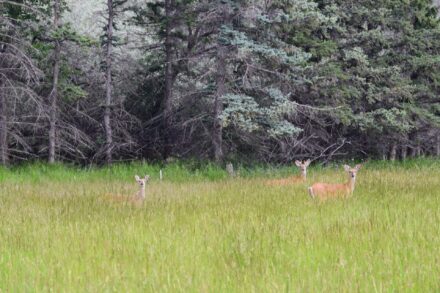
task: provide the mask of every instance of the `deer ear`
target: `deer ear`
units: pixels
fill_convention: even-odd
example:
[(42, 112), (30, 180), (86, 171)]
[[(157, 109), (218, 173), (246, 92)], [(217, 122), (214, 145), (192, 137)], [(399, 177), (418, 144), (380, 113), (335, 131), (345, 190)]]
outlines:
[(296, 159), (295, 164), (296, 166), (300, 167), (301, 166), (301, 162), (297, 160)]
[(343, 168), (344, 166), (344, 170), (348, 172), (349, 170), (350, 172), (351, 167), (348, 165), (344, 165)]
[(150, 178), (150, 176), (149, 175), (145, 175), (145, 179), (147, 182)]
[(307, 166), (309, 166), (311, 162), (311, 160), (309, 159), (307, 160), (303, 163)]
[(135, 175), (135, 180), (138, 181), (140, 180), (140, 177), (137, 175)]
[(356, 171), (357, 170), (361, 169), (362, 165), (363, 164), (357, 164), (355, 167)]

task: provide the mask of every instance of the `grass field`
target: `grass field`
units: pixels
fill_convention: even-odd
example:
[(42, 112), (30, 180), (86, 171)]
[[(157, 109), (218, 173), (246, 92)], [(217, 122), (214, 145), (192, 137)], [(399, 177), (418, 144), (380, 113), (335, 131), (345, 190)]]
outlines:
[[(425, 159), (402, 163), (370, 162), (359, 173), (354, 196), (347, 200), (333, 200), (319, 205), (308, 197), (305, 185), (270, 187), (264, 186), (264, 179), (284, 176), (295, 168), (241, 170), (241, 178), (228, 179), (223, 171), (211, 166), (185, 168), (175, 164), (164, 169), (164, 182), (158, 180), (159, 167), (136, 164), (116, 166), (110, 169), (86, 170), (56, 166), (35, 165), (0, 171), (0, 292), (62, 291), (113, 292), (141, 291), (156, 292), (281, 292), (431, 292), (440, 290), (440, 162)], [(138, 189), (133, 177), (135, 173), (153, 175), (147, 190), (147, 199), (142, 208), (102, 200), (105, 194), (134, 194)], [(340, 182), (347, 180), (342, 167), (309, 168), (309, 183), (316, 181)]]

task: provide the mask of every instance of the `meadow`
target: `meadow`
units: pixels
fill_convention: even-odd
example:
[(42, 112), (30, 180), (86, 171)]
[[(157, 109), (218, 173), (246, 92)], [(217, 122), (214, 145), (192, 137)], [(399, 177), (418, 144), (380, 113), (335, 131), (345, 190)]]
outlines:
[[(133, 164), (116, 165), (111, 168), (85, 169), (37, 164), (0, 170), (0, 292), (37, 292), (41, 291), (70, 292), (262, 292), (431, 292), (440, 290), (440, 160), (418, 159), (403, 163), (369, 162), (359, 172), (353, 197), (318, 203), (308, 196), (306, 187), (315, 181), (346, 182), (346, 175), (341, 166), (336, 164), (325, 168), (314, 166), (309, 168), (307, 184), (274, 187), (263, 184), (266, 179), (298, 174), (297, 167), (240, 169), (240, 178), (228, 178), (226, 172), (212, 165), (189, 165), (175, 164), (164, 167), (164, 180), (159, 182), (159, 165)], [(138, 189), (134, 179), (135, 174), (153, 176), (147, 187), (147, 199), (141, 208), (105, 200), (107, 194), (134, 194)]]

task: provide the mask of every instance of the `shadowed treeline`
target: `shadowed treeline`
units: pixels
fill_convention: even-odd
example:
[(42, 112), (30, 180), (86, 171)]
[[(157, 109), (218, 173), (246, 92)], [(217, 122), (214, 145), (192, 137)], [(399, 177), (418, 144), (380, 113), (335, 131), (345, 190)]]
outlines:
[(0, 162), (5, 165), (30, 160), (47, 160), (51, 162), (68, 162), (84, 165), (142, 160), (157, 161), (173, 158), (207, 160), (224, 163), (234, 161), (283, 163), (310, 158), (326, 162), (336, 159), (367, 158), (392, 160), (440, 155), (440, 106), (439, 102), (440, 28), (437, 9), (430, 0), (343, 1), (218, 0), (184, 1), (160, 0), (147, 1), (125, 0), (82, 1), (48, 0), (8, 1), (0, 0)]

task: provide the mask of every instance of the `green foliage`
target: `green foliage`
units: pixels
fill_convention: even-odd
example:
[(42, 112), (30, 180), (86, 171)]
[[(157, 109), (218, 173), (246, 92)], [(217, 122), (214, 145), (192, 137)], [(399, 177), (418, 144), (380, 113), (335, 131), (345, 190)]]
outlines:
[(284, 118), (295, 113), (296, 106), (288, 97), (284, 95), (277, 89), (268, 88), (266, 97), (258, 103), (253, 97), (240, 95), (227, 95), (223, 97), (224, 101), (228, 106), (223, 112), (220, 118), (222, 119), (224, 128), (232, 125), (247, 132), (260, 132), (267, 133), (272, 137), (277, 137), (297, 135), (301, 130)]
[(73, 29), (70, 23), (65, 23), (64, 25), (60, 26), (60, 28), (52, 32), (51, 38), (55, 40), (65, 41), (69, 41), (73, 42), (82, 46), (92, 46), (97, 44), (96, 40), (93, 40), (92, 38), (82, 35), (79, 34), (75, 31)]
[[(334, 119), (341, 120), (346, 125), (351, 125), (350, 132), (354, 127), (360, 133), (374, 133), (379, 137), (384, 134), (391, 134), (395, 139), (405, 141), (407, 136), (417, 132), (428, 125), (436, 128), (437, 120), (433, 106), (439, 102), (430, 94), (437, 91), (438, 70), (431, 70), (438, 67), (439, 42), (436, 36), (439, 30), (436, 12), (429, 1), (390, 1), (377, 2), (373, 5), (371, 1), (358, 1), (354, 4), (344, 1), (322, 1), (320, 8), (326, 15), (337, 18), (337, 22), (328, 29), (333, 34), (325, 36), (324, 41), (337, 45), (337, 50), (330, 51), (325, 60), (318, 53), (310, 59), (320, 61), (310, 68), (313, 83), (317, 83), (317, 95), (329, 97), (326, 99), (318, 99), (315, 105), (347, 105), (354, 114), (336, 110)], [(329, 78), (329, 74), (335, 76), (326, 83), (321, 81)]]
[(310, 58), (310, 54), (303, 52), (298, 48), (290, 48), (293, 54), (287, 54), (285, 51), (278, 48), (261, 43), (259, 44), (248, 38), (245, 33), (241, 32), (225, 27), (222, 28), (222, 33), (230, 36), (229, 45), (237, 46), (241, 54), (245, 55), (250, 54), (256, 54), (268, 59), (272, 60), (277, 61), (283, 64), (288, 64), (292, 66), (303, 64)]
[[(60, 139), (81, 137), (83, 144), (69, 143), (67, 148), (75, 152), (78, 144), (87, 150), (67, 158), (84, 163), (101, 159), (103, 144), (102, 122), (103, 71), (102, 46), (110, 42), (116, 46), (113, 55), (113, 90), (118, 109), (112, 109), (112, 126), (117, 130), (114, 135), (114, 150), (118, 159), (150, 158), (159, 159), (167, 142), (172, 145), (170, 154), (208, 158), (214, 145), (213, 137), (219, 140), (226, 157), (238, 158), (241, 154), (252, 159), (286, 161), (296, 157), (325, 157), (338, 148), (337, 156), (383, 156), (395, 143), (403, 156), (408, 148), (411, 153), (437, 154), (437, 138), (440, 134), (440, 25), (437, 10), (429, 0), (346, 1), (342, 0), (256, 1), (240, 0), (197, 1), (193, 0), (171, 1), (167, 17), (164, 1), (115, 1), (114, 40), (105, 40), (106, 36), (91, 38), (80, 35), (68, 22), (55, 29), (51, 26), (53, 2), (45, 0), (30, 0), (0, 4), (0, 41), (6, 44), (17, 44), (14, 58), (39, 67), (25, 72), (8, 65), (0, 71), (15, 82), (13, 98), (15, 107), (7, 109), (32, 109), (21, 122), (16, 121), (18, 113), (10, 113), (11, 136), (8, 142), (16, 157), (27, 159), (44, 156), (47, 119), (45, 110), (51, 90), (54, 41), (62, 43), (59, 116), (72, 132), (59, 135)], [(38, 102), (39, 107), (30, 106), (20, 89), (25, 81), (28, 93), (35, 93), (31, 100)], [(162, 122), (166, 104), (172, 114), (172, 121)], [(40, 70), (45, 73), (31, 80), (29, 76)], [(171, 98), (171, 104), (162, 101), (166, 92)], [(63, 0), (62, 13), (69, 13)], [(217, 131), (223, 134), (222, 139), (215, 135)], [(223, 129), (215, 122), (222, 120)], [(167, 78), (163, 77), (168, 64)], [(340, 141), (347, 142), (339, 149)], [(11, 52), (0, 52), (6, 57)]]
[(89, 94), (79, 86), (74, 85), (69, 83), (66, 84), (61, 84), (61, 91), (63, 99), (70, 102), (75, 101), (82, 98), (86, 98)]

